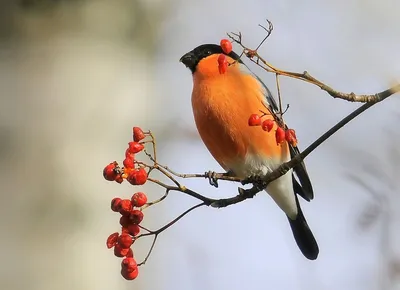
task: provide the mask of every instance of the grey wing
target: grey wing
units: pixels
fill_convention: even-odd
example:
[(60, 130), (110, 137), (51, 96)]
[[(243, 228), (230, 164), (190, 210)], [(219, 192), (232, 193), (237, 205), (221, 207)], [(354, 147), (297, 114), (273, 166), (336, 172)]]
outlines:
[[(303, 198), (308, 201), (313, 200), (314, 196), (312, 185), (305, 166), (304, 162), (302, 162), (293, 168), (292, 181), (293, 179), (293, 186), (295, 193), (299, 195)], [(243, 64), (247, 69), (260, 83), (264, 89), (265, 101), (264, 105), (268, 107), (271, 112), (276, 120), (283, 121), (279, 113), (279, 108), (277, 103), (271, 92), (268, 88), (257, 75), (255, 75), (243, 62)], [(300, 153), (300, 152), (297, 146), (293, 146), (289, 144), (290, 154), (291, 158), (293, 158)]]

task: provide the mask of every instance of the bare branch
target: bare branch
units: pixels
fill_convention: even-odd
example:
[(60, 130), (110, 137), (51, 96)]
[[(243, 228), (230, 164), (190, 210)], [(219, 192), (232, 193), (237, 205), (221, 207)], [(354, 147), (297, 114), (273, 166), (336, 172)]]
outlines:
[[(264, 58), (259, 55), (258, 50), (260, 46), (269, 36), (271, 32), (267, 30), (267, 35), (261, 43), (256, 49), (251, 49), (243, 44), (241, 34), (232, 33), (227, 36), (234, 42), (241, 46), (243, 50), (242, 54), (246, 55), (251, 61), (265, 70), (272, 73), (293, 78), (310, 83), (319, 87), (333, 97), (345, 100), (352, 102), (362, 102), (366, 103), (371, 102), (377, 102), (382, 98), (378, 94), (366, 95), (367, 94), (357, 95), (353, 92), (347, 93), (340, 92), (325, 84), (319, 80), (314, 77), (306, 71), (302, 73), (292, 72), (279, 69), (268, 62)], [(391, 88), (392, 94), (396, 93), (400, 91), (400, 83)]]

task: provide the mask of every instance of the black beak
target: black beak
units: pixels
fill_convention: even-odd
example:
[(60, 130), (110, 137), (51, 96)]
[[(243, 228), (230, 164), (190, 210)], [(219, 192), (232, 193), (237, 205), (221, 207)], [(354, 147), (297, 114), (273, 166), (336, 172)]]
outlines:
[(195, 66), (196, 62), (196, 58), (192, 52), (188, 52), (180, 58), (180, 62), (182, 62), (185, 66), (189, 68), (193, 68)]

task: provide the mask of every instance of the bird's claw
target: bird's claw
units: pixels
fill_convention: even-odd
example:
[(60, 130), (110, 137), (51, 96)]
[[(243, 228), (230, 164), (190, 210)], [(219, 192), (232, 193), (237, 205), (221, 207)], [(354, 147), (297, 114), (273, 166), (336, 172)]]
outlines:
[(210, 185), (215, 187), (218, 188), (218, 179), (216, 178), (216, 174), (218, 174), (214, 171), (209, 171), (205, 173), (206, 177), (207, 178), (208, 178)]
[(264, 182), (260, 176), (256, 175), (252, 175), (247, 178), (241, 181), (241, 184), (244, 185), (249, 184), (253, 184), (253, 186), (258, 188), (260, 189), (264, 189), (265, 187)]

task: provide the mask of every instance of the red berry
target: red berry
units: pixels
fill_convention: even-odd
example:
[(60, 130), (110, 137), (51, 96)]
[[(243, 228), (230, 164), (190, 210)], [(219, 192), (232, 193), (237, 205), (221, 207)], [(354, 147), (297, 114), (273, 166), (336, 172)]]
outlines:
[(220, 45), (224, 53), (227, 54), (231, 53), (232, 49), (232, 43), (227, 39), (223, 39), (220, 41)]
[(129, 272), (124, 269), (121, 269), (121, 275), (127, 280), (133, 280), (137, 278), (138, 274), (138, 267), (137, 267), (131, 272)]
[(121, 184), (123, 182), (123, 178), (122, 178), (121, 174), (118, 174), (115, 180), (117, 183)]
[(119, 211), (121, 214), (122, 215), (126, 215), (127, 217), (130, 213), (132, 209), (132, 205), (130, 200), (128, 199), (123, 199), (125, 200), (121, 200), (120, 207), (121, 207)]
[(124, 215), (120, 217), (120, 221), (119, 222), (121, 226), (125, 228), (128, 227), (129, 224), (131, 224), (131, 220), (130, 220), (128, 215)]
[(287, 142), (293, 146), (297, 146), (297, 138), (295, 132), (295, 130), (293, 129), (287, 129), (285, 132), (285, 138)]
[(137, 179), (137, 184), (140, 185), (144, 184), (147, 180), (148, 176), (146, 170), (144, 168), (140, 168), (138, 171), (136, 179)]
[(106, 244), (108, 249), (109, 249), (115, 246), (117, 242), (119, 235), (119, 234), (120, 233), (116, 232), (112, 234), (107, 238)]
[(134, 170), (127, 172), (127, 175), (126, 180), (133, 185), (138, 185), (137, 182), (137, 174), (138, 170), (134, 169), (136, 170)]
[(120, 246), (117, 242), (117, 244), (115, 244), (114, 249), (114, 255), (118, 257), (122, 257), (126, 256), (129, 252), (129, 248), (125, 248), (121, 247), (121, 244)]
[(137, 268), (137, 264), (134, 258), (132, 257), (127, 257), (123, 259), (121, 263), (121, 268), (126, 271), (130, 273), (131, 272), (132, 272)]
[(113, 162), (109, 164), (103, 169), (103, 176), (106, 180), (110, 181), (114, 181), (116, 179), (118, 174), (117, 170), (116, 170), (118, 165), (117, 162)]
[(144, 145), (137, 142), (130, 142), (128, 143), (129, 147), (129, 153), (134, 154), (139, 152), (143, 150), (144, 149)]
[(133, 224), (141, 224), (139, 223), (143, 220), (144, 216), (143, 212), (139, 210), (132, 210), (129, 216), (129, 218)]
[(130, 158), (134, 160), (135, 158), (135, 154), (131, 153), (129, 147), (128, 147), (125, 152), (125, 158)]
[(134, 168), (134, 160), (135, 159), (131, 158), (128, 157), (124, 159), (123, 164), (125, 168)]
[(121, 198), (115, 197), (117, 198), (112, 199), (111, 203), (111, 207), (112, 211), (117, 212), (119, 212), (121, 208), (121, 200), (122, 202)]
[(138, 235), (140, 231), (140, 227), (136, 224), (130, 224), (125, 228), (128, 232), (128, 233), (134, 237)]
[(274, 121), (270, 119), (266, 119), (268, 120), (264, 120), (262, 123), (262, 125), (261, 125), (263, 130), (269, 132), (271, 131), (274, 125)]
[(257, 114), (253, 114), (249, 117), (248, 121), (248, 125), (251, 126), (257, 126), (261, 125), (261, 117)]
[(284, 142), (285, 138), (285, 132), (283, 128), (282, 130), (282, 128), (278, 126), (277, 131), (276, 129), (276, 134), (275, 134), (277, 145), (282, 144)]
[(220, 74), (224, 74), (227, 70), (228, 66), (228, 61), (227, 63), (226, 55), (224, 54), (220, 54), (218, 58), (218, 66), (219, 72)]
[(137, 127), (133, 127), (133, 140), (137, 142), (138, 142), (145, 138), (145, 135), (141, 128)]
[(132, 246), (133, 241), (132, 237), (130, 235), (123, 233), (118, 238), (118, 244), (121, 245), (122, 248), (130, 248), (131, 244)]
[(129, 250), (127, 254), (126, 255), (127, 259), (128, 257), (133, 258), (134, 257), (133, 252), (133, 251), (130, 247)]
[(147, 202), (147, 196), (142, 192), (137, 192), (132, 196), (131, 201), (132, 205), (135, 207), (140, 207), (146, 204)]
[(129, 173), (127, 177), (127, 181), (131, 183), (133, 185), (142, 185), (146, 182), (148, 177), (147, 174), (146, 170), (143, 168), (139, 168), (141, 169), (134, 170)]

